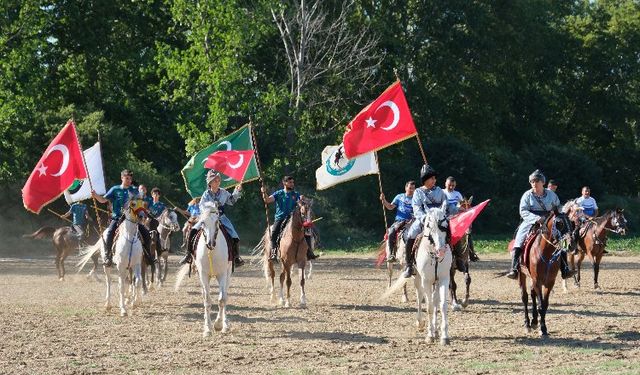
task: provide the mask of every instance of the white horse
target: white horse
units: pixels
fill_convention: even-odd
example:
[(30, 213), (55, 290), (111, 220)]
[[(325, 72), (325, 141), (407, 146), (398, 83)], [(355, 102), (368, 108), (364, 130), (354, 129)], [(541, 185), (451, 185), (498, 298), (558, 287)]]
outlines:
[(156, 244), (156, 252), (159, 262), (156, 268), (156, 281), (158, 288), (166, 281), (166, 277), (168, 273), (168, 257), (171, 245), (170, 237), (172, 232), (178, 232), (180, 229), (176, 212), (172, 209), (165, 209), (158, 219), (159, 223), (157, 230), (160, 241), (159, 246)]
[[(113, 261), (118, 274), (120, 301), (119, 299), (120, 315), (123, 317), (127, 315), (126, 303), (127, 279), (130, 270), (132, 274), (131, 302), (133, 307), (141, 304), (142, 286), (141, 266), (142, 256), (142, 244), (138, 234), (138, 227), (139, 217), (136, 212), (144, 206), (141, 200), (129, 200), (123, 210), (126, 219), (118, 226), (118, 236), (115, 243)], [(105, 242), (106, 244), (106, 229), (103, 234), (102, 239), (82, 252), (84, 254), (77, 266), (81, 269), (91, 256), (100, 250), (104, 262), (106, 255)], [(106, 298), (105, 309), (111, 310), (111, 286), (110, 279), (112, 267), (103, 267), (105, 272), (106, 290)]]
[(440, 344), (445, 345), (449, 344), (447, 310), (448, 306), (447, 300), (450, 278), (450, 272), (452, 261), (452, 255), (451, 250), (446, 242), (448, 227), (446, 212), (445, 208), (432, 208), (425, 218), (423, 237), (416, 254), (417, 274), (414, 281), (417, 292), (417, 326), (420, 331), (424, 330), (425, 324), (422, 308), (423, 295), (426, 295), (426, 303), (430, 320), (426, 339), (430, 342), (435, 342), (437, 327), (437, 313), (439, 308), (441, 315), (441, 321)]
[[(212, 327), (217, 331), (227, 332), (230, 328), (226, 314), (226, 307), (228, 296), (228, 292), (232, 271), (232, 258), (230, 258), (227, 243), (219, 223), (219, 212), (216, 204), (207, 202), (200, 216), (204, 233), (197, 241), (194, 261), (197, 269), (202, 290), (204, 309), (204, 337), (211, 335), (211, 323), (210, 278), (215, 276), (219, 285), (219, 294), (218, 301), (219, 311)], [(175, 289), (178, 290), (191, 265), (186, 263), (179, 271)]]

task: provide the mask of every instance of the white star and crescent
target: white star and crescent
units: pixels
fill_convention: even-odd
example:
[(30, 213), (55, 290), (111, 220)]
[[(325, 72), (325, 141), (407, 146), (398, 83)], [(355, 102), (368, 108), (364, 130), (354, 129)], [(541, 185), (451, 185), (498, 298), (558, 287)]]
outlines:
[(239, 157), (239, 159), (237, 163), (231, 164), (229, 162), (228, 166), (233, 169), (236, 169), (240, 167), (244, 162), (244, 155), (240, 154)]
[(391, 109), (393, 113), (394, 117), (392, 122), (389, 126), (385, 127), (383, 127), (380, 129), (387, 131), (394, 129), (397, 125), (399, 121), (400, 117), (400, 112), (398, 107), (395, 102), (391, 101), (386, 101), (378, 107), (374, 113), (378, 110), (383, 107), (387, 107)]
[(369, 118), (364, 121), (367, 123), (367, 128), (371, 127), (375, 128), (375, 122), (376, 124), (377, 120), (372, 119), (371, 115)]
[[(58, 177), (65, 173), (68, 167), (69, 163), (69, 152), (68, 148), (64, 145), (60, 144), (57, 144), (51, 148), (45, 155), (45, 159), (52, 153), (55, 151), (59, 151), (62, 155), (62, 162), (59, 170), (56, 174), (51, 174), (52, 177)], [(46, 171), (47, 171), (48, 167), (42, 162), (39, 167), (35, 169), (40, 173), (39, 176), (47, 175)]]

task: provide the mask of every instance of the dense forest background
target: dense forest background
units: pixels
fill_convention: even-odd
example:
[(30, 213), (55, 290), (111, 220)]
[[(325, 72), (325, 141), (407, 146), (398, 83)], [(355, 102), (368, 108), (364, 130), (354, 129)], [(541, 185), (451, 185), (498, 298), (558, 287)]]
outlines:
[[(133, 168), (137, 182), (160, 187), (171, 201), (183, 205), (188, 199), (179, 171), (193, 153), (248, 122), (255, 124), (259, 151), (268, 186), (275, 190), (283, 173), (295, 174), (298, 190), (313, 197), (326, 243), (340, 245), (382, 237), (383, 223), (376, 176), (366, 177), (316, 193), (314, 171), (320, 164), (320, 154), (325, 145), (338, 144), (349, 120), (399, 76), (430, 162), (440, 173), (440, 185), (448, 175), (456, 176), (461, 193), (493, 201), (476, 225), (476, 232), (508, 234), (518, 222), (517, 205), (531, 171), (537, 168), (558, 181), (561, 200), (578, 197), (581, 185), (590, 185), (602, 208), (625, 206), (633, 229), (639, 206), (637, 195), (640, 184), (640, 2), (636, 0), (564, 1), (540, 0), (477, 1), (463, 0), (246, 1), (154, 0), (2, 0), (0, 7), (0, 208), (5, 218), (27, 215), (21, 207), (20, 190), (50, 140), (70, 117), (75, 117), (83, 146), (90, 147), (101, 132), (107, 184), (118, 184), (120, 169)], [(422, 161), (416, 140), (409, 140), (379, 152), (384, 191), (390, 197), (403, 190), (404, 181), (417, 178)], [(253, 239), (265, 221), (256, 181), (245, 186), (245, 198), (229, 213), (243, 236)], [(62, 198), (52, 206), (61, 212), (65, 206)]]

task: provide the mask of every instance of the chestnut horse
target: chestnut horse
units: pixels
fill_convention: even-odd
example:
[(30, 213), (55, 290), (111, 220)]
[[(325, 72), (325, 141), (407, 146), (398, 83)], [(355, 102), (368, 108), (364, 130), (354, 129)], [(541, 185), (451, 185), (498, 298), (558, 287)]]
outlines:
[[(301, 199), (298, 204), (291, 214), (288, 222), (282, 230), (278, 254), (281, 266), (279, 304), (285, 307), (290, 307), (290, 288), (292, 283), (291, 274), (291, 269), (295, 264), (298, 268), (301, 291), (300, 302), (300, 307), (306, 307), (305, 280), (305, 274), (304, 272), (307, 261), (307, 244), (305, 240), (305, 233), (303, 223), (306, 221), (311, 221), (311, 212), (309, 203)], [(275, 302), (276, 297), (275, 286), (275, 273), (274, 262), (269, 260), (271, 251), (270, 232), (267, 230), (256, 248), (257, 251), (262, 250), (264, 258), (263, 261), (264, 275), (270, 285), (271, 302)], [(287, 286), (285, 299), (284, 295), (284, 287), (285, 279)]]
[[(583, 234), (577, 240), (577, 248), (578, 254), (570, 253), (569, 260), (572, 269), (577, 269), (574, 279), (576, 286), (580, 287), (580, 272), (582, 262), (587, 255), (592, 263), (594, 274), (594, 289), (599, 289), (598, 279), (599, 267), (607, 241), (607, 231), (619, 234), (625, 235), (627, 222), (623, 214), (623, 209), (609, 210), (602, 216), (589, 220), (584, 224), (585, 228)], [(566, 281), (563, 281), (564, 290), (566, 290)], [(576, 256), (577, 258), (577, 267), (576, 264)]]
[[(571, 225), (567, 215), (554, 210), (547, 217), (541, 227), (537, 230), (529, 251), (524, 252), (520, 267), (519, 282), (525, 317), (524, 323), (526, 331), (529, 332), (538, 325), (538, 314), (540, 321), (540, 333), (541, 337), (547, 337), (546, 314), (548, 307), (550, 294), (554, 286), (560, 266), (563, 239), (570, 233)], [(531, 279), (532, 314), (534, 319), (529, 319), (528, 307), (527, 278)], [(528, 255), (528, 259), (524, 258)]]

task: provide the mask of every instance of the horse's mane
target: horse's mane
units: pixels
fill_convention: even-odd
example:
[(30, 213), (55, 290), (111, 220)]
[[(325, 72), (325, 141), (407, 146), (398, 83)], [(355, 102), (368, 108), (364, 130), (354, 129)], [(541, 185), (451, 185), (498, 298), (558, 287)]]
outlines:
[(561, 212), (565, 213), (569, 213), (569, 210), (571, 210), (578, 205), (575, 203), (575, 199), (570, 199), (572, 200), (568, 200), (563, 206), (561, 210)]

